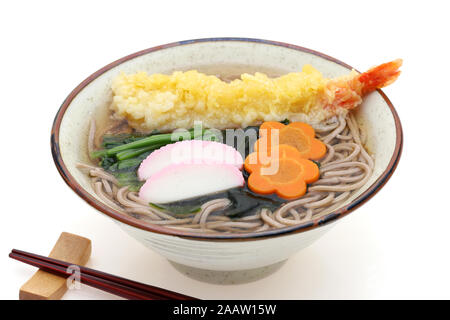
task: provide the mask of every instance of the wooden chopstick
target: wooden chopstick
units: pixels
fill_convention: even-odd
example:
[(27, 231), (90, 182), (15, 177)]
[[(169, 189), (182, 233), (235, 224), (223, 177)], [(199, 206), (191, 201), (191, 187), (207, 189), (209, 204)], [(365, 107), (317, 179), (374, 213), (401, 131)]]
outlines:
[[(151, 292), (152, 295), (159, 296), (163, 299), (184, 300), (191, 300), (195, 298), (171, 291), (157, 287), (148, 285), (127, 279), (116, 276), (103, 272), (85, 267), (81, 266), (78, 266), (82, 274), (84, 274), (100, 278), (120, 284), (128, 287), (132, 287), (139, 290), (147, 291)], [(18, 254), (50, 263), (58, 265), (62, 267), (67, 268), (73, 264), (63, 261), (47, 257), (34, 254), (19, 250), (13, 249), (12, 253)]]
[(76, 265), (63, 261), (19, 250), (13, 249), (9, 255), (9, 257), (37, 267), (43, 270), (60, 276), (67, 277), (71, 276), (73, 272), (69, 272), (67, 268), (71, 266), (76, 266), (80, 271), (80, 282), (93, 287), (128, 299), (141, 300), (197, 300), (196, 298), (185, 295), (157, 287), (148, 285), (116, 276), (96, 270)]

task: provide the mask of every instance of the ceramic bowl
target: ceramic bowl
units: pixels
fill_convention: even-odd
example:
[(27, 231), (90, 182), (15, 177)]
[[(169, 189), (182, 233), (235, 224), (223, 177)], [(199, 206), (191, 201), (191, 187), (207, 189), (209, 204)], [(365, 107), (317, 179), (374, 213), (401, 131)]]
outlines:
[(367, 128), (368, 138), (367, 146), (375, 157), (375, 168), (371, 179), (339, 209), (301, 225), (257, 233), (241, 234), (196, 234), (150, 224), (118, 212), (104, 204), (96, 195), (92, 189), (87, 176), (76, 168), (76, 162), (87, 162), (87, 139), (89, 119), (94, 115), (99, 116), (104, 113), (111, 101), (111, 80), (121, 71), (128, 73), (143, 71), (150, 73), (170, 73), (176, 70), (196, 69), (202, 72), (229, 77), (237, 76), (245, 72), (252, 73), (259, 71), (275, 76), (300, 70), (305, 63), (311, 64), (327, 77), (334, 77), (348, 73), (352, 68), (346, 64), (326, 55), (298, 46), (277, 42), (255, 39), (231, 38), (213, 38), (177, 42), (152, 48), (135, 53), (111, 63), (90, 76), (72, 91), (59, 109), (54, 122), (51, 139), (52, 151), (55, 163), (63, 179), (79, 196), (104, 215), (114, 220), (127, 233), (174, 263), (201, 269), (230, 271), (259, 268), (279, 263), (318, 239), (339, 219), (361, 206), (383, 187), (393, 173), (399, 161), (402, 145), (402, 129), (396, 111), (386, 96), (379, 90), (367, 96), (357, 113), (357, 119)]

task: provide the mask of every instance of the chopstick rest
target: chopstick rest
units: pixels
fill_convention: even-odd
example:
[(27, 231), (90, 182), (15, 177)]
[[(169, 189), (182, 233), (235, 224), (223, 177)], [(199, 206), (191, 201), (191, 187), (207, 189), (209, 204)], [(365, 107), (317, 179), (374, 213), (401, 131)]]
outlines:
[[(63, 296), (67, 289), (66, 278), (49, 273), (42, 270), (38, 270), (21, 288), (19, 294), (19, 300), (54, 300), (59, 299)], [(48, 257), (79, 265), (85, 265), (89, 259), (91, 252), (91, 242), (89, 239), (73, 234), (65, 232), (62, 232), (54, 247)]]

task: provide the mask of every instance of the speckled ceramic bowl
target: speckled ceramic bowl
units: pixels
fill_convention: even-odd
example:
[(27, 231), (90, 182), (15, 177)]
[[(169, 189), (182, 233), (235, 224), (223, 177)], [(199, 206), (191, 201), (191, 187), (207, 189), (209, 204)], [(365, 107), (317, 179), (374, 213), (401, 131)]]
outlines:
[(339, 209), (314, 220), (300, 225), (250, 234), (195, 234), (149, 224), (118, 212), (104, 204), (94, 193), (86, 176), (75, 167), (77, 162), (87, 161), (87, 141), (88, 121), (93, 114), (106, 110), (112, 98), (111, 79), (121, 71), (127, 72), (170, 73), (176, 70), (196, 69), (203, 72), (231, 77), (247, 72), (261, 71), (273, 76), (300, 70), (305, 63), (311, 64), (327, 77), (333, 77), (348, 73), (350, 66), (326, 55), (294, 45), (264, 40), (235, 38), (214, 38), (184, 41), (160, 46), (138, 52), (111, 63), (90, 76), (72, 91), (59, 109), (54, 122), (51, 139), (52, 151), (55, 163), (64, 180), (78, 195), (103, 214), (113, 219), (131, 236), (175, 263), (201, 269), (230, 271), (259, 268), (281, 262), (299, 250), (307, 246), (324, 234), (337, 220), (358, 208), (382, 188), (394, 171), (398, 163), (402, 147), (402, 131), (400, 121), (391, 103), (380, 90), (366, 97), (357, 114), (357, 118), (367, 129), (369, 138), (367, 146), (375, 154), (375, 170), (370, 180)]

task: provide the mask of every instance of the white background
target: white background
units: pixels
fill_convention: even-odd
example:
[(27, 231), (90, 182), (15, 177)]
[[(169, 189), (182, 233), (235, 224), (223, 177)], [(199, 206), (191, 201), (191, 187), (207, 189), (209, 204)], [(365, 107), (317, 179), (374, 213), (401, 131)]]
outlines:
[[(30, 1), (0, 2), (0, 115), (1, 119), (0, 166), (1, 209), (0, 226), (0, 299), (17, 299), (20, 286), (35, 272), (34, 268), (9, 259), (7, 255), (12, 247), (46, 255), (63, 230), (91, 238), (94, 250), (88, 266), (125, 277), (203, 298), (228, 299), (245, 299), (450, 298), (450, 272), (449, 147), (449, 90), (450, 54), (448, 36), (450, 25), (446, 1), (229, 1)], [(163, 258), (142, 246), (85, 203), (66, 186), (54, 166), (50, 150), (50, 131), (53, 119), (62, 101), (75, 86), (99, 68), (123, 56), (148, 47), (180, 40), (220, 36), (254, 37), (292, 43), (329, 54), (361, 70), (400, 57), (404, 59), (403, 73), (397, 82), (384, 90), (398, 111), (403, 124), (405, 143), (399, 167), (387, 185), (369, 202), (339, 223), (319, 241), (294, 256), (279, 270), (267, 278), (248, 284), (223, 286), (200, 283), (179, 273)], [(116, 297), (84, 287), (65, 295), (65, 299), (104, 299)]]

